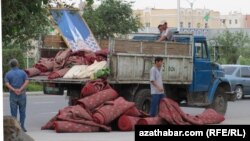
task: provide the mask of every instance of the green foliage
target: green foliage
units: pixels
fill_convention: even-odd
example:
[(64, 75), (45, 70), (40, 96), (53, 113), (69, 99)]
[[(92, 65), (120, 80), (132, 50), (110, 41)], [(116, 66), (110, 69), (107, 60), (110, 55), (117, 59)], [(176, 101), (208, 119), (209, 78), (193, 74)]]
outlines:
[(127, 2), (120, 0), (103, 0), (98, 8), (94, 9), (91, 6), (91, 1), (93, 0), (89, 0), (83, 14), (84, 19), (85, 19), (93, 33), (96, 37), (104, 38), (113, 37), (117, 35), (123, 34), (127, 34), (132, 32), (136, 32), (142, 25), (141, 24), (138, 16), (134, 16), (132, 8), (131, 9), (132, 4), (131, 2)]
[(3, 75), (5, 75), (5, 74), (9, 69), (10, 71), (10, 68), (8, 64), (11, 59), (16, 58), (18, 61), (20, 66), (18, 67), (23, 68), (24, 68), (25, 65), (23, 51), (21, 49), (15, 48), (13, 49), (4, 49), (2, 50), (3, 58), (2, 63), (3, 71)]
[(240, 55), (237, 61), (237, 64), (246, 65), (250, 65), (250, 58), (247, 58)]
[(42, 34), (47, 32), (49, 23), (50, 23), (48, 17), (49, 13), (48, 9), (42, 6), (42, 2), (47, 5), (48, 1), (49, 0), (3, 0), (2, 3), (2, 28), (3, 48), (9, 48), (13, 47), (13, 43), (14, 44), (20, 48), (27, 49), (27, 47), (30, 47), (30, 39), (35, 39), (41, 35)]
[(108, 68), (104, 68), (99, 70), (95, 73), (94, 74), (93, 78), (94, 77), (93, 79), (102, 78), (106, 78), (110, 73), (110, 69)]
[(42, 84), (31, 82), (30, 82), (27, 87), (26, 91), (42, 91), (43, 89), (43, 88)]
[[(30, 82), (27, 87), (26, 90), (27, 92), (34, 91), (43, 91), (43, 87), (42, 84), (31, 82)], [(5, 86), (3, 90), (6, 92), (8, 92), (7, 86), (6, 88)]]
[(242, 49), (248, 49), (249, 53), (250, 52), (248, 48), (250, 48), (250, 39), (247, 33), (242, 31), (238, 32), (231, 32), (228, 30), (226, 30), (216, 38), (216, 42), (217, 42), (219, 46), (220, 58), (219, 62), (221, 63), (230, 64), (236, 64), (239, 57), (243, 52), (242, 53)]

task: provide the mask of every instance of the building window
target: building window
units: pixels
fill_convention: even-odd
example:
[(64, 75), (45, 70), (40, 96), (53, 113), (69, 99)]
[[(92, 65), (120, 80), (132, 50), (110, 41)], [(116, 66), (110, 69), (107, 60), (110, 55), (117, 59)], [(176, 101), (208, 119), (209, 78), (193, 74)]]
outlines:
[(180, 28), (183, 28), (183, 22), (180, 22)]
[(148, 22), (146, 23), (145, 24), (146, 27), (150, 27), (150, 23)]
[(226, 19), (221, 19), (222, 24), (225, 24), (226, 23)]
[(235, 24), (239, 23), (238, 22), (236, 18), (235, 20)]
[(232, 20), (229, 20), (229, 24), (233, 23), (232, 22)]
[(191, 28), (191, 22), (188, 22), (188, 28)]

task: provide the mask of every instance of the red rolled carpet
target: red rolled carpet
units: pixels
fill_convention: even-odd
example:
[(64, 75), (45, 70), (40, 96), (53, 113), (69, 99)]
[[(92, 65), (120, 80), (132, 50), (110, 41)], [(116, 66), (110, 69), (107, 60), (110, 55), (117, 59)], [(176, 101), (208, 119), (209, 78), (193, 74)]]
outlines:
[(53, 79), (63, 77), (70, 68), (63, 68), (63, 69), (51, 72), (48, 76), (48, 79)]
[(45, 125), (41, 127), (42, 130), (49, 129), (53, 130), (55, 127), (54, 128), (54, 123), (57, 119), (58, 113), (57, 115), (50, 119)]
[(58, 70), (63, 69), (64, 65), (66, 61), (66, 60), (61, 61), (63, 62), (57, 63), (55, 60), (53, 63), (53, 71), (57, 71)]
[(103, 50), (99, 50), (95, 52), (97, 62), (98, 61), (106, 61), (107, 60), (107, 56), (109, 52), (109, 50), (107, 49), (101, 49)]
[(59, 115), (62, 115), (69, 118), (76, 119), (80, 119), (93, 120), (92, 117), (84, 108), (79, 105), (74, 105), (76, 106), (70, 106), (66, 107), (63, 109), (59, 110)]
[(221, 115), (212, 109), (207, 109), (201, 114), (194, 116), (184, 113), (176, 102), (170, 99), (165, 98), (161, 100), (160, 105), (159, 112), (159, 116), (165, 120), (170, 124), (183, 125), (193, 124), (197, 125), (212, 124), (217, 124), (225, 120), (223, 115)]
[(96, 121), (98, 123), (107, 125), (108, 124), (115, 119), (121, 115), (130, 108), (134, 106), (135, 104), (133, 102), (129, 102), (124, 99), (123, 97), (118, 97), (120, 98), (115, 99), (113, 104), (111, 105), (105, 105), (101, 107), (94, 113), (92, 117), (93, 117), (94, 121)]
[(123, 115), (119, 118), (118, 122), (118, 126), (121, 131), (133, 131), (135, 128), (135, 126), (140, 118), (138, 117), (129, 116), (125, 115)]
[(67, 121), (56, 121), (54, 122), (55, 126), (55, 130), (57, 133), (61, 133), (68, 132), (66, 133), (75, 132), (95, 132), (99, 131), (99, 127), (87, 125), (73, 122)]
[(82, 56), (70, 56), (67, 60), (65, 64), (65, 67), (71, 67), (75, 65), (87, 65), (88, 63), (86, 59)]
[(164, 124), (164, 120), (160, 117), (156, 116), (158, 117), (152, 117), (142, 118), (138, 120), (137, 124), (140, 125), (160, 125)]
[(98, 127), (99, 127), (105, 130), (106, 131), (111, 131), (111, 128), (107, 126), (100, 124), (96, 123), (96, 122), (83, 119), (74, 119), (70, 118), (67, 116), (62, 115), (58, 115), (57, 118), (58, 120), (56, 121), (60, 120), (58, 121), (68, 121), (76, 123), (78, 123), (91, 126)]
[(54, 70), (53, 69), (54, 59), (46, 58), (42, 58), (38, 61), (39, 62), (35, 64), (34, 67), (38, 69), (42, 72), (46, 72)]
[(171, 99), (165, 98), (160, 101), (159, 112), (159, 116), (166, 120), (168, 122), (166, 123), (177, 125), (186, 125), (190, 124), (189, 122), (185, 121), (184, 120), (181, 115), (182, 110), (180, 108), (176, 108), (179, 107), (177, 103)]
[(62, 69), (64, 66), (68, 58), (71, 54), (71, 52), (72, 54), (71, 49), (67, 49), (63, 51), (60, 51), (56, 54), (54, 63), (53, 64), (53, 71)]
[(71, 49), (67, 48), (69, 49), (63, 50), (65, 51), (60, 51), (56, 54), (55, 58), (55, 62), (57, 63), (61, 63), (63, 61), (67, 60), (67, 59), (71, 54), (72, 53)]
[(203, 124), (216, 124), (220, 123), (225, 120), (224, 116), (216, 112), (214, 109), (208, 108), (209, 109), (205, 109), (203, 112), (203, 113), (200, 114), (195, 116), (196, 117), (202, 120)]
[(136, 106), (134, 106), (132, 107), (126, 111), (125, 111), (124, 115), (132, 116), (137, 117), (149, 117), (149, 114), (146, 113), (142, 111), (137, 109)]
[(81, 97), (83, 97), (91, 95), (98, 92), (106, 89), (111, 88), (109, 84), (108, 85), (107, 81), (101, 79), (97, 79), (97, 80), (90, 81), (86, 83), (84, 87), (82, 88), (81, 93)]
[(41, 76), (47, 76), (52, 72), (42, 72), (38, 75)]
[(105, 101), (109, 101), (114, 99), (118, 97), (118, 95), (116, 91), (111, 88), (108, 89), (104, 90), (103, 90), (94, 94), (83, 98), (79, 100), (78, 99), (78, 104), (82, 105), (82, 106), (90, 111), (94, 110), (96, 108), (102, 104), (104, 104)]
[(29, 77), (35, 76), (39, 75), (41, 71), (38, 69), (34, 67), (33, 68), (29, 68), (24, 70)]
[(87, 61), (89, 66), (90, 65), (93, 64), (97, 58), (95, 54), (96, 53), (86, 53), (84, 56), (84, 57)]
[[(92, 120), (92, 116), (84, 109), (79, 105), (75, 105), (77, 106), (69, 106), (59, 110), (58, 114), (54, 117), (47, 123), (41, 128), (44, 129), (53, 129), (57, 128), (56, 130), (59, 132), (80, 132), (77, 130), (72, 130), (71, 128), (77, 128), (77, 126), (80, 126), (81, 132), (85, 131), (81, 129), (82, 127), (87, 128), (86, 132), (91, 131), (96, 131), (97, 128), (100, 129), (100, 128), (105, 130), (106, 131), (111, 131), (111, 128), (107, 126), (96, 123)], [(55, 126), (55, 122), (59, 122), (57, 121), (66, 121), (74, 123), (77, 123), (75, 124), (68, 125), (58, 124), (56, 128)], [(72, 127), (75, 125), (76, 125), (76, 127)], [(70, 126), (70, 128), (68, 128), (66, 127)], [(65, 123), (67, 122), (62, 122)], [(78, 125), (79, 124), (81, 125)]]

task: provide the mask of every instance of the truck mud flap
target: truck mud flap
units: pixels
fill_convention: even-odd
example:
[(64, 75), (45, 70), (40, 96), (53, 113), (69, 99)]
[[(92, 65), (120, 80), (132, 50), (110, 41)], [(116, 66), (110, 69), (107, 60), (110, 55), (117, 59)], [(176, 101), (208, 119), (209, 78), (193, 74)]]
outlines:
[(58, 84), (49, 83), (45, 83), (44, 85), (43, 83), (43, 93), (47, 95), (63, 95), (64, 94), (64, 90), (63, 87), (59, 87)]

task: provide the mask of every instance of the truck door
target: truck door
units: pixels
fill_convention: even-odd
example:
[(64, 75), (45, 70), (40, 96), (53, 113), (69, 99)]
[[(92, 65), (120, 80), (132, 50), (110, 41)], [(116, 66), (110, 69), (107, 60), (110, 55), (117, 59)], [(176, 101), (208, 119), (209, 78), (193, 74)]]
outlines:
[(194, 41), (194, 67), (193, 72), (194, 70), (193, 81), (193, 92), (199, 92), (208, 91), (209, 88), (212, 80), (212, 74), (210, 58), (208, 53), (207, 44), (205, 38), (195, 38)]

